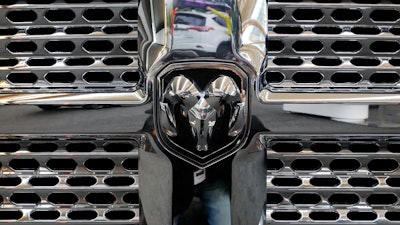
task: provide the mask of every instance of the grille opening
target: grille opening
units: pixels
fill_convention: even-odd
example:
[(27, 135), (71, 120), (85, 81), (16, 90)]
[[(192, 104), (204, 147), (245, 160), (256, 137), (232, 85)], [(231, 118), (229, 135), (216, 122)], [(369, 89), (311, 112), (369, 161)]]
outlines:
[(83, 44), (82, 48), (88, 52), (107, 52), (111, 51), (114, 47), (114, 45), (111, 41), (105, 40), (88, 40)]
[(11, 153), (11, 152), (15, 152), (19, 150), (20, 150), (20, 145), (17, 143), (0, 143), (0, 152)]
[(342, 64), (342, 60), (339, 58), (314, 58), (312, 61), (313, 64), (319, 66), (338, 66)]
[(334, 159), (330, 164), (329, 166), (331, 170), (336, 171), (354, 171), (360, 168), (361, 167), (361, 163), (356, 159)]
[(132, 58), (126, 57), (113, 57), (111, 58), (105, 58), (103, 61), (104, 64), (107, 65), (111, 66), (114, 65), (128, 65), (132, 63), (133, 63), (134, 60)]
[(393, 178), (391, 177), (387, 179), (386, 182), (389, 186), (394, 187), (400, 187), (400, 178)]
[(374, 83), (396, 83), (400, 80), (400, 76), (398, 73), (392, 72), (378, 72), (373, 74), (372, 74), (369, 80)]
[(378, 22), (394, 22), (400, 19), (400, 13), (396, 10), (374, 10), (370, 15), (371, 20)]
[(128, 193), (123, 196), (123, 201), (128, 204), (139, 204), (139, 194), (137, 193)]
[[(394, 27), (389, 30), (392, 34), (396, 35), (400, 35), (400, 28), (398, 27)], [(0, 33), (1, 35), (1, 31)]]
[(394, 194), (371, 194), (366, 200), (367, 203), (371, 205), (390, 205), (394, 204), (398, 201), (398, 197)]
[(358, 9), (337, 9), (332, 12), (331, 17), (336, 21), (351, 22), (355, 22), (361, 19), (363, 15), (362, 16), (362, 12)]
[(321, 202), (322, 200), (321, 196), (315, 193), (296, 193), (290, 197), (290, 201), (294, 204), (300, 204), (311, 205), (315, 205)]
[(67, 179), (66, 183), (71, 186), (88, 186), (92, 186), (96, 184), (97, 183), (97, 179), (94, 177), (86, 176), (83, 176), (79, 177), (71, 177)]
[(55, 53), (53, 52), (68, 53), (74, 51), (76, 46), (75, 45), (72, 41), (50, 41), (45, 44), (45, 49), (50, 52)]
[(363, 212), (351, 211), (353, 212), (349, 212), (347, 215), (348, 218), (353, 221), (372, 221), (376, 219), (377, 219), (377, 214), (374, 212)]
[(295, 221), (299, 220), (302, 216), (299, 212), (295, 211), (289, 212), (291, 211), (276, 211), (272, 213), (271, 216), (274, 220), (291, 221)]
[(106, 171), (114, 169), (115, 165), (115, 163), (110, 159), (105, 158), (102, 158), (98, 159), (90, 159), (86, 160), (84, 164), (87, 169), (94, 171)]
[(74, 82), (76, 78), (75, 75), (70, 72), (50, 72), (45, 75), (45, 80), (49, 82), (50, 83), (72, 83)]
[(364, 4), (377, 4), (381, 2), (381, 0), (351, 0), (355, 3)]
[(394, 53), (400, 50), (400, 45), (398, 42), (394, 41), (377, 41), (373, 43), (370, 46), (371, 51), (378, 53)]
[(267, 46), (268, 50), (268, 51), (273, 52), (278, 52), (282, 51), (285, 47), (284, 43), (282, 41), (276, 40), (268, 40)]
[(400, 143), (391, 143), (387, 145), (387, 147), (388, 151), (395, 153), (399, 153), (400, 151)]
[(285, 78), (285, 76), (280, 72), (269, 72), (271, 71), (267, 72), (267, 73), (265, 78), (267, 83), (278, 83), (282, 82)]
[(355, 153), (359, 153), (363, 152), (368, 153), (375, 153), (379, 151), (380, 150), (380, 146), (376, 143), (351, 143), (349, 146), (349, 150)]
[(30, 58), (26, 63), (28, 64), (26, 65), (33, 66), (51, 66), (55, 64), (56, 64), (57, 60), (53, 58)]
[(310, 148), (313, 152), (323, 153), (334, 152), (336, 153), (337, 152), (341, 151), (341, 145), (338, 143), (313, 143)]
[(338, 220), (340, 216), (339, 213), (335, 212), (322, 212), (314, 211), (309, 214), (310, 219), (314, 220), (329, 221), (333, 221)]
[(91, 83), (109, 83), (113, 81), (114, 77), (110, 72), (100, 71), (91, 71), (93, 72), (88, 72), (83, 75), (83, 78), (86, 82)]
[(333, 178), (333, 177), (331, 178), (312, 178), (310, 181), (311, 185), (318, 187), (335, 187), (341, 184), (340, 180), (337, 178)]
[(135, 183), (135, 179), (131, 177), (125, 177), (119, 176), (115, 177), (107, 177), (103, 182), (109, 186), (129, 186), (134, 184)]
[(0, 213), (0, 220), (20, 220), (18, 219), (22, 218), (23, 214), (20, 210), (1, 210)]
[(52, 34), (56, 32), (56, 29), (52, 27), (31, 27), (33, 28), (28, 28), (27, 33), (27, 34), (32, 35), (47, 35)]
[(398, 162), (394, 159), (374, 159), (369, 162), (367, 166), (370, 171), (378, 171), (376, 172), (383, 171), (392, 171), (396, 170), (399, 166)]
[(277, 26), (273, 28), (273, 30), (275, 33), (284, 34), (299, 34), (303, 32), (304, 31), (302, 27), (298, 26)]
[(137, 146), (136, 147), (133, 143), (127, 142), (115, 142), (113, 143), (109, 142), (104, 145), (104, 150), (107, 152), (129, 152), (135, 149)]
[(400, 212), (394, 211), (389, 211), (385, 213), (385, 218), (389, 220), (390, 221), (400, 221)]
[(373, 58), (352, 58), (350, 62), (355, 66), (377, 66), (381, 64), (381, 61), (379, 59)]
[(68, 27), (63, 31), (67, 34), (89, 34), (94, 32), (96, 30), (92, 27), (88, 26), (82, 26), (80, 27)]
[(87, 66), (91, 65), (96, 61), (92, 58), (88, 58), (84, 57), (86, 58), (68, 58), (65, 60), (65, 64), (69, 66)]
[(31, 152), (53, 152), (57, 150), (58, 149), (58, 145), (55, 143), (33, 143), (28, 146), (28, 150)]
[(59, 179), (56, 177), (34, 177), (29, 180), (29, 184), (33, 186), (55, 186), (59, 183)]
[(138, 159), (132, 158), (127, 158), (129, 159), (125, 159), (122, 164), (123, 167), (128, 170), (138, 170)]
[(50, 10), (45, 13), (45, 18), (51, 22), (69, 22), (75, 19), (75, 14), (72, 10), (68, 9), (53, 9), (55, 10)]
[(10, 197), (10, 201), (16, 204), (39, 204), (41, 201), (41, 199), (37, 194), (33, 193), (13, 193)]
[(97, 9), (89, 9), (85, 10), (82, 17), (89, 21), (107, 21), (111, 20), (114, 16), (113, 10), (107, 9), (95, 8)]
[(132, 21), (137, 20), (138, 16), (138, 9), (136, 8), (127, 8), (125, 9), (121, 12), (121, 16), (124, 20), (128, 21)]
[(129, 26), (107, 26), (102, 29), (104, 33), (109, 34), (127, 34), (133, 31), (133, 28)]
[(11, 67), (17, 65), (19, 61), (16, 59), (9, 59), (3, 58), (5, 59), (0, 59), (0, 67)]
[(319, 170), (322, 166), (322, 162), (317, 159), (295, 159), (290, 165), (293, 170), (298, 171), (296, 170), (305, 171), (315, 171)]
[(268, 20), (274, 21), (278, 21), (284, 18), (285, 14), (283, 10), (281, 9), (274, 9), (270, 8), (269, 10), (268, 8)]
[(317, 72), (297, 72), (293, 75), (292, 79), (297, 83), (318, 83), (322, 81), (323, 80), (323, 76), (321, 73)]
[(140, 76), (139, 72), (135, 71), (128, 71), (124, 72), (121, 76), (121, 79), (126, 82), (129, 83), (136, 83), (140, 81)]
[(337, 194), (333, 194), (328, 198), (328, 202), (333, 205), (352, 205), (356, 204), (360, 201), (360, 197), (356, 194), (348, 193), (335, 193)]
[(17, 185), (21, 184), (22, 181), (21, 178), (17, 177), (0, 177), (0, 185), (1, 187), (10, 186), (17, 186)]
[(77, 166), (77, 163), (72, 159), (49, 159), (46, 164), (49, 169), (54, 170), (75, 170)]
[(282, 196), (278, 193), (267, 193), (267, 204), (280, 204), (284, 200)]
[(367, 35), (376, 35), (381, 33), (381, 30), (379, 28), (375, 27), (355, 27), (351, 28), (351, 30), (354, 34)]
[(6, 16), (9, 21), (16, 23), (26, 23), (35, 21), (38, 17), (36, 13), (32, 10), (15, 10), (8, 12)]
[(292, 47), (295, 51), (302, 52), (318, 52), (322, 50), (324, 46), (321, 41), (296, 41), (292, 46)]
[(362, 44), (358, 41), (335, 41), (331, 46), (332, 50), (335, 52), (352, 53), (354, 53), (360, 51), (362, 48)]
[(60, 205), (71, 205), (77, 203), (79, 199), (78, 198), (75, 194), (71, 193), (51, 193), (48, 197), (48, 201), (53, 204)]
[(317, 34), (338, 34), (342, 33), (342, 29), (340, 27), (332, 26), (317, 26), (312, 28), (312, 31)]
[(15, 53), (31, 53), (37, 50), (37, 46), (34, 42), (30, 41), (14, 41), (7, 44), (7, 48), (10, 52)]
[(282, 57), (278, 57), (280, 58), (275, 58), (273, 61), (274, 64), (281, 66), (301, 66), (299, 65), (303, 64), (303, 60), (300, 58), (294, 58)]
[(96, 218), (97, 218), (98, 214), (96, 211), (92, 210), (74, 210), (70, 212), (69, 211), (68, 215), (67, 215), (69, 219), (74, 220), (92, 220)]
[(96, 149), (96, 145), (93, 143), (87, 142), (89, 143), (82, 142), (80, 143), (68, 143), (66, 146), (66, 151), (71, 152), (91, 152), (95, 150)]
[(272, 150), (279, 153), (286, 152), (301, 152), (303, 149), (303, 145), (300, 143), (273, 143), (271, 147)]
[(295, 20), (304, 21), (317, 21), (321, 20), (324, 16), (323, 12), (321, 10), (317, 9), (296, 9), (293, 13), (292, 15)]
[(13, 169), (16, 170), (37, 170), (39, 167), (39, 163), (34, 159), (13, 159), (9, 162), (9, 166)]
[(331, 81), (335, 83), (357, 83), (361, 81), (362, 80), (362, 76), (359, 73), (355, 72), (336, 72), (338, 73), (334, 73), (331, 78)]
[(16, 4), (17, 0), (3, 0), (2, 3), (2, 5), (11, 5)]
[(111, 210), (107, 212), (106, 211), (105, 217), (110, 220), (130, 220), (134, 218), (135, 217), (135, 213), (133, 211), (125, 210)]
[(298, 178), (280, 177), (282, 178), (275, 178), (271, 181), (273, 185), (278, 186), (291, 186), (296, 187), (302, 185), (302, 180)]
[(109, 205), (113, 204), (116, 200), (116, 198), (113, 194), (109, 193), (89, 193), (85, 198), (86, 201), (91, 204), (98, 205)]
[(267, 159), (266, 163), (267, 167), (267, 170), (279, 170), (283, 168), (284, 167), (284, 163), (279, 159)]
[(36, 82), (37, 82), (38, 78), (37, 77), (34, 73), (26, 72), (20, 72), (18, 73), (11, 73), (7, 75), (7, 79), (10, 83), (19, 84), (32, 84)]
[(393, 58), (389, 60), (389, 63), (393, 66), (400, 66), (400, 58)]
[(59, 211), (53, 210), (45, 210), (47, 211), (42, 210), (39, 210), (32, 212), (30, 215), (31, 218), (35, 220), (54, 220), (58, 219), (61, 215)]
[(138, 45), (137, 40), (131, 39), (133, 40), (127, 40), (123, 41), (123, 44), (122, 42), (121, 47), (124, 51), (129, 52), (133, 52), (137, 51), (137, 49)]
[(348, 181), (349, 184), (354, 187), (374, 187), (378, 185), (379, 183), (379, 181), (377, 179), (373, 178), (350, 178)]

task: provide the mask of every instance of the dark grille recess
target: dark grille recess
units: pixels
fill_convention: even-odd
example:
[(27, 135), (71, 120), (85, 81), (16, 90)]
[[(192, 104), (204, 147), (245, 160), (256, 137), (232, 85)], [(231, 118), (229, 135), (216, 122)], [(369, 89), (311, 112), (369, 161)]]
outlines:
[[(13, 0), (15, 1), (0, 1), (0, 46), (2, 50), (0, 61), (0, 93), (33, 93), (37, 92), (44, 93), (54, 92), (71, 93), (108, 92), (132, 92), (142, 88), (143, 80), (138, 73), (137, 44), (137, 10), (138, 0), (111, 1), (101, 0), (68, 0), (52, 1), (48, 0), (38, 1)], [(87, 77), (86, 71), (96, 74), (96, 78)], [(125, 74), (137, 73), (137, 77), (131, 78)]]
[(274, 135), (262, 135), (261, 139), (267, 154), (267, 224), (288, 224), (294, 222), (298, 224), (389, 224), (399, 220), (398, 206), (400, 197), (398, 190), (400, 180), (399, 173), (399, 166), (400, 158), (396, 150), (400, 143), (400, 136), (358, 135)]
[[(399, 34), (400, 8), (399, 1), (380, 0), (376, 1), (336, 0), (332, 1), (302, 0), (269, 0), (269, 48), (268, 71), (264, 76), (264, 87), (273, 92), (321, 92), (326, 93), (330, 92), (373, 93), (394, 93), (399, 91), (399, 72), (398, 64), (393, 63), (400, 50)], [(317, 78), (314, 74), (322, 74)]]
[(138, 166), (138, 151), (144, 146), (145, 136), (138, 134), (123, 135), (62, 135), (52, 136), (26, 135), (0, 136), (0, 147), (3, 151), (0, 161), (3, 171), (8, 171), (0, 175), (0, 223), (11, 222), (28, 224), (33, 223), (47, 224), (66, 223), (77, 224), (75, 223), (94, 224), (102, 223), (111, 224), (139, 224)]

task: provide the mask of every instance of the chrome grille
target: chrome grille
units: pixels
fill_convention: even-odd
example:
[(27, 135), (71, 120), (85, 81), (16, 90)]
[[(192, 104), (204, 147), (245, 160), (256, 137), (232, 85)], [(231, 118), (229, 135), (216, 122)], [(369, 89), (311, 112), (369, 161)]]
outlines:
[(392, 136), (368, 135), (263, 135), (261, 140), (268, 155), (267, 164), (267, 219), (270, 224), (333, 224), (337, 223), (346, 224), (385, 224), (398, 223), (400, 213), (398, 209), (400, 180), (399, 173), (399, 165), (400, 137), (396, 135)]
[(400, 79), (399, 68), (400, 64), (398, 54), (400, 49), (399, 36), (400, 5), (398, 1), (347, 1), (321, 1), (271, 0), (269, 4), (269, 43), (268, 73), (263, 77), (264, 87), (273, 92), (334, 93), (397, 93)]
[(1, 48), (0, 69), (0, 93), (26, 93), (77, 92), (81, 93), (96, 92), (131, 92), (141, 88), (144, 81), (138, 71), (137, 46), (137, 0), (121, 0), (115, 1), (83, 0), (47, 1), (2, 1), (0, 11), (0, 44)]
[(51, 135), (8, 135), (0, 137), (0, 149), (2, 170), (0, 176), (0, 193), (1, 197), (0, 222), (33, 223), (49, 224), (67, 222), (82, 224), (96, 224), (100, 223), (113, 224), (127, 223), (132, 224), (139, 224), (138, 167), (138, 155), (139, 149), (144, 147), (145, 136), (138, 134), (130, 135)]

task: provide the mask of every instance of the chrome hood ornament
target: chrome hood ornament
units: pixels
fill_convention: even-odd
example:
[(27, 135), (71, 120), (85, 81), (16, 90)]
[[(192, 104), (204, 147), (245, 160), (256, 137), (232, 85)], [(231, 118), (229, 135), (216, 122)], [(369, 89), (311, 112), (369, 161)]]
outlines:
[(265, 46), (267, 31), (267, 4), (265, 0), (232, 0), (218, 1), (166, 0), (161, 5), (149, 0), (142, 0), (139, 7), (138, 38), (141, 73), (147, 78), (149, 89), (152, 93), (155, 123), (159, 143), (163, 149), (184, 160), (200, 168), (205, 168), (233, 154), (243, 146), (247, 138), (251, 114), (249, 109), (253, 86), (261, 71), (265, 69), (266, 51)]

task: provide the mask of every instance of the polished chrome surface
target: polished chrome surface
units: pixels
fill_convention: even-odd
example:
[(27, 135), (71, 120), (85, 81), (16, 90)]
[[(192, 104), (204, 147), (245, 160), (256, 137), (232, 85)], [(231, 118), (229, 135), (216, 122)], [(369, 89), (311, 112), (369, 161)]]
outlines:
[[(81, 2), (77, 1), (27, 1), (10, 1), (0, 2), (0, 44), (1, 48), (0, 67), (0, 94), (6, 95), (7, 100), (5, 104), (13, 104), (17, 102), (20, 94), (26, 99), (37, 99), (37, 94), (49, 94), (69, 96), (63, 104), (81, 104), (90, 98), (91, 104), (101, 104), (103, 100), (111, 104), (110, 98), (125, 104), (141, 104), (147, 100), (147, 93), (144, 87), (145, 79), (138, 71), (137, 44), (137, 0), (117, 1), (109, 1), (97, 0)], [(90, 97), (94, 93), (109, 93), (114, 96), (109, 98), (102, 95), (97, 95), (97, 99)], [(52, 98), (48, 102), (43, 101), (39, 104), (54, 104)]]
[(260, 139), (268, 155), (267, 164), (268, 169), (267, 176), (267, 224), (390, 224), (398, 223), (399, 180), (399, 166), (400, 159), (398, 154), (400, 139), (399, 135), (371, 135), (359, 134), (343, 135), (339, 134), (327, 135), (279, 134), (263, 134)]
[(398, 102), (399, 84), (400, 79), (398, 57), (398, 53), (400, 49), (398, 27), (399, 13), (399, 4), (395, 1), (338, 1), (327, 3), (311, 1), (277, 1), (271, 0), (269, 4), (269, 21), (268, 72), (261, 78), (258, 96), (262, 102), (300, 102), (305, 99), (309, 102), (321, 103), (328, 102), (337, 102), (337, 96), (344, 96), (348, 94), (350, 102), (376, 103), (378, 97), (382, 103)]
[(2, 170), (0, 177), (1, 185), (0, 190), (1, 196), (0, 223), (37, 224), (55, 224), (61, 223), (84, 224), (139, 224), (138, 175), (138, 153), (140, 148), (144, 148), (146, 139), (143, 134), (84, 135), (28, 135), (10, 134), (0, 136), (0, 150)]

